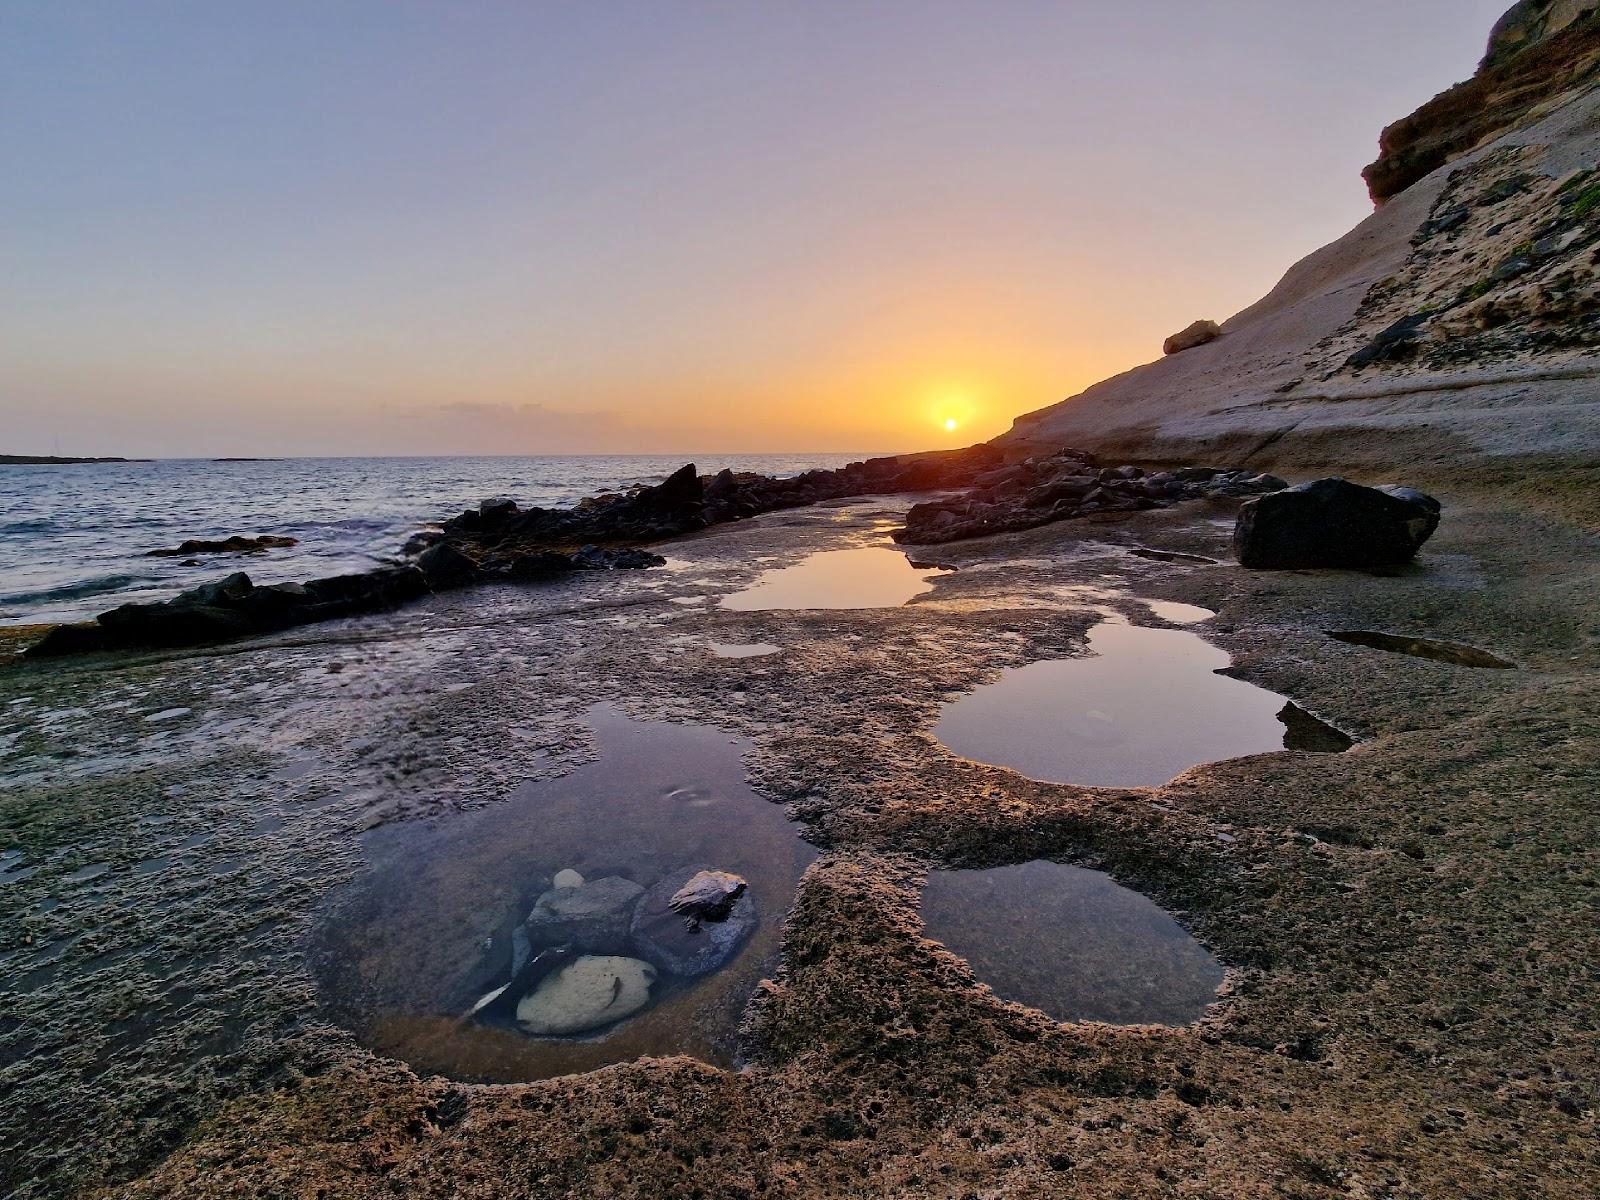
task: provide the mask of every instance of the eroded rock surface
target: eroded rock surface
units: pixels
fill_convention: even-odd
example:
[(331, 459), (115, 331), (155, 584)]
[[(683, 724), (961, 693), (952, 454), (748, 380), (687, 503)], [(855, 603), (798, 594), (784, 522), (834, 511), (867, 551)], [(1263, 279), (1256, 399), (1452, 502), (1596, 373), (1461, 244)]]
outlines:
[(1386, 127), (1380, 137), (1380, 157), (1363, 171), (1374, 202), (1385, 203), (1443, 165), (1525, 121), (1533, 113), (1558, 101), (1562, 96), (1593, 86), (1600, 72), (1600, 6), (1589, 0), (1527, 0), (1512, 7), (1495, 29), (1485, 59), (1475, 75), (1429, 101), (1416, 112)]
[[(960, 567), (924, 604), (865, 612), (743, 612), (673, 600), (746, 585), (762, 565), (868, 538), (898, 515), (886, 502), (810, 509), (709, 531), (674, 548), (694, 569), (646, 577), (583, 572), (565, 595), (534, 587), (449, 591), (424, 609), (211, 655), (38, 663), (3, 674), (0, 910), (9, 1024), (0, 1024), (0, 1189), (32, 1200), (103, 1188), (109, 1196), (591, 1196), (907, 1194), (1265, 1196), (1300, 1183), (1308, 1200), (1352, 1182), (1374, 1195), (1474, 1194), (1489, 1177), (1504, 1194), (1588, 1200), (1600, 1161), (1586, 1131), (1600, 1069), (1585, 963), (1600, 960), (1592, 912), (1597, 625), (1590, 536), (1509, 510), (1492, 476), (1477, 493), (1448, 489), (1450, 514), (1415, 567), (1390, 578), (1351, 573), (1261, 575), (1224, 566), (1233, 498), (1046, 526), (941, 554)], [(826, 851), (802, 881), (785, 925), (783, 962), (744, 1013), (746, 1070), (722, 1072), (681, 1056), (486, 1088), (411, 1071), (321, 1019), (303, 948), (325, 902), (368, 869), (362, 840), (513, 800), (525, 779), (571, 772), (592, 752), (576, 717), (603, 698), (645, 719), (716, 723), (749, 739), (746, 770)], [(1162, 789), (1077, 789), (958, 759), (929, 736), (941, 705), (1015, 665), (1078, 654), (1105, 607), (1148, 621), (1144, 596), (1208, 607), (1206, 629), (1244, 678), (1288, 696), (1362, 741), (1355, 755), (1270, 754), (1195, 770)], [(961, 960), (929, 942), (916, 914), (925, 868), (1004, 866), (1040, 858), (1091, 864), (1173, 912), (1230, 970), (1217, 1011), (1199, 1026), (1161, 1030), (1060, 1025), (989, 993)], [(1480, 672), (1336, 643), (1322, 629), (1385, 629), (1494, 650), (1525, 669)], [(461, 880), (483, 895), (456, 942), (467, 962), (522, 897)], [(709, 660), (699, 645), (781, 639), (777, 659)], [(506, 977), (500, 962), (463, 982), (453, 1021)], [(660, 1008), (615, 1023), (618, 1039)]]

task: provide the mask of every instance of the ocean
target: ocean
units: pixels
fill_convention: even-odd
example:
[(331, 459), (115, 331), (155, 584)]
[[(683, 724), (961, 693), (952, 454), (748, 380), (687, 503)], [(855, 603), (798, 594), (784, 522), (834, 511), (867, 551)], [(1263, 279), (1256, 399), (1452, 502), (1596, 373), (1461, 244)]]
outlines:
[[(300, 580), (366, 570), (396, 554), (410, 532), (495, 496), (510, 496), (524, 506), (570, 504), (589, 494), (657, 481), (690, 460), (705, 474), (726, 467), (782, 476), (813, 468), (834, 468), (870, 456), (865, 454), (756, 455), (362, 458), (237, 461), (190, 460), (60, 465), (0, 465), (0, 625), (81, 620), (124, 602), (160, 600), (232, 570), (245, 570), (258, 584)], [(146, 552), (192, 539), (237, 535), (273, 534), (298, 538), (299, 545), (252, 556), (200, 555), (200, 566), (184, 566), (178, 558), (148, 557)]]

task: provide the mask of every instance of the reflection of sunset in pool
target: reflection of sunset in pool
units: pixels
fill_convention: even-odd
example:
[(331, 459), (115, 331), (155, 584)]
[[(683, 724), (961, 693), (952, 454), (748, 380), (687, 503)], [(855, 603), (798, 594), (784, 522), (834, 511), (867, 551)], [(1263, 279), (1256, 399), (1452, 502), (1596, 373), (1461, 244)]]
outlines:
[(885, 547), (871, 546), (810, 554), (792, 566), (764, 572), (750, 587), (722, 598), (723, 608), (746, 611), (777, 609), (839, 609), (896, 607), (933, 590), (932, 580), (948, 568), (916, 567), (903, 552)]

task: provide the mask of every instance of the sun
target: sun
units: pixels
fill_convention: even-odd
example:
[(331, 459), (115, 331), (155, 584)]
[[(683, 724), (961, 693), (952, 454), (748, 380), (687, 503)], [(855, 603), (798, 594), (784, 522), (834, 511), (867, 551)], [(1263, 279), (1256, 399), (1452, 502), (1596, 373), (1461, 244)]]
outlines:
[(954, 432), (958, 427), (958, 421), (954, 418), (947, 418), (943, 423), (944, 429), (948, 432)]

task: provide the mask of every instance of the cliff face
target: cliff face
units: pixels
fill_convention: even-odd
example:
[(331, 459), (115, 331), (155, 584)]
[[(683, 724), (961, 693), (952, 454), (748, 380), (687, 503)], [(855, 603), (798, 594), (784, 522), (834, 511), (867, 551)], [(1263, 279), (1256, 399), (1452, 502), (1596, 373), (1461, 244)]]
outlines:
[(1496, 136), (1520, 126), (1600, 79), (1600, 0), (1526, 0), (1505, 14), (1491, 39), (1488, 52), (1476, 76), (1440, 94), (1417, 111), (1386, 128), (1380, 136), (1380, 155), (1363, 173), (1374, 201), (1381, 205), (1438, 168)]
[[(1543, 30), (1541, 42), (1523, 32), (1521, 48), (1462, 87), (1523, 87), (1514, 102), (1505, 90), (1489, 122), (1512, 125), (1460, 150), (1411, 182), (1350, 233), (1294, 266), (1267, 297), (1225, 322), (1221, 338), (1138, 368), (1020, 419), (996, 443), (1014, 456), (1071, 445), (1141, 461), (1246, 461), (1255, 468), (1294, 472), (1323, 469), (1423, 478), (1472, 464), (1543, 463), (1593, 471), (1600, 449), (1600, 157), (1600, 19), (1582, 9), (1568, 14), (1559, 1), (1513, 8), (1496, 34), (1502, 56), (1522, 30)], [(1438, 131), (1439, 99), (1406, 121)]]
[(1592, 15), (1600, 6), (1597, 0), (1521, 0), (1504, 15), (1493, 29), (1480, 71), (1502, 64), (1514, 56), (1555, 34), (1559, 33), (1580, 19)]

